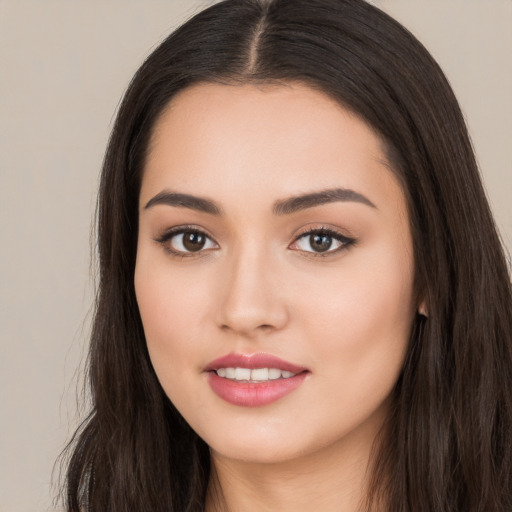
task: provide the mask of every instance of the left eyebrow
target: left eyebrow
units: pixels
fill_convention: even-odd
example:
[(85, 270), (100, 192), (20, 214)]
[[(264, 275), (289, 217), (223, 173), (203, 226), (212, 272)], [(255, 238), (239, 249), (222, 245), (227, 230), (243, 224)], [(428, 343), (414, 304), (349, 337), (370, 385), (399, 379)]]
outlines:
[(376, 206), (365, 196), (351, 189), (339, 188), (323, 190), (318, 192), (310, 193), (278, 201), (274, 204), (273, 211), (274, 215), (286, 215), (294, 213), (298, 211), (334, 202), (357, 202), (376, 209)]

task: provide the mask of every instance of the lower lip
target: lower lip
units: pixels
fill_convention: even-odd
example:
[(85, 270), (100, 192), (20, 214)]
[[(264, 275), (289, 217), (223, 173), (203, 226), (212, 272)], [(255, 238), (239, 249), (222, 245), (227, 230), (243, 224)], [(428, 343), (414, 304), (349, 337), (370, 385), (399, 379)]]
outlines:
[(303, 372), (291, 377), (285, 379), (283, 378), (258, 383), (252, 382), (240, 382), (220, 377), (213, 371), (208, 372), (208, 382), (213, 391), (221, 398), (227, 402), (237, 406), (252, 407), (263, 406), (274, 402), (289, 394), (300, 386), (306, 377), (307, 372)]

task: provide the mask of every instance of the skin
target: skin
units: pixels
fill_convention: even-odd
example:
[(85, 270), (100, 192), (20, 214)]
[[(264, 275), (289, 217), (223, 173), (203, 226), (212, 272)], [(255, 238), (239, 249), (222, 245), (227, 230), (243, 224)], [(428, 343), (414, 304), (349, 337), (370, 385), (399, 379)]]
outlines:
[[(413, 302), (413, 253), (405, 196), (385, 157), (382, 141), (363, 121), (320, 92), (299, 84), (273, 86), (198, 84), (177, 95), (155, 125), (142, 181), (135, 287), (151, 360), (163, 389), (191, 426), (210, 446), (217, 483), (211, 485), (206, 510), (216, 509), (215, 491), (222, 490), (226, 511), (355, 511), (364, 495), (370, 451), (389, 408), (389, 397), (401, 369), (414, 316), (419, 306)], [(261, 407), (236, 406), (221, 399), (211, 389), (204, 369), (213, 359), (234, 352), (243, 354), (268, 353), (308, 369), (308, 376), (297, 389), (275, 402)], [(364, 196), (372, 205), (357, 201), (334, 201), (279, 216), (272, 212), (275, 202), (308, 193), (340, 188), (352, 190)], [(221, 216), (185, 207), (146, 203), (163, 191), (185, 193), (214, 201), (222, 212)], [(202, 231), (210, 238), (202, 251), (175, 255), (170, 250), (182, 249), (177, 236), (162, 244), (161, 237), (170, 228), (186, 225)], [(346, 246), (331, 238), (335, 250), (318, 256), (304, 231), (326, 227), (356, 241)]]

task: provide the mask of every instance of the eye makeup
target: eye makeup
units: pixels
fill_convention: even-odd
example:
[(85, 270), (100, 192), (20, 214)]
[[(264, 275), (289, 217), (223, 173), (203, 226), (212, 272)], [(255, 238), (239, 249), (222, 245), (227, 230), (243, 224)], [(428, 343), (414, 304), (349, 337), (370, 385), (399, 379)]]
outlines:
[(173, 256), (182, 257), (192, 257), (201, 255), (212, 250), (218, 249), (219, 245), (203, 230), (191, 225), (178, 226), (168, 229), (160, 236), (154, 240), (163, 247), (165, 251)]
[[(195, 257), (220, 248), (218, 243), (202, 229), (192, 225), (183, 225), (170, 228), (154, 240), (162, 246), (167, 253), (179, 257)], [(288, 249), (304, 253), (308, 256), (319, 257), (329, 257), (346, 250), (356, 243), (356, 239), (345, 235), (331, 228), (323, 226), (316, 228), (309, 228), (302, 232), (288, 245)]]
[[(312, 256), (317, 257), (326, 257), (331, 256), (347, 249), (356, 243), (356, 239), (352, 237), (348, 237), (331, 228), (323, 227), (318, 228), (310, 228), (300, 234), (289, 247), (294, 250), (298, 250), (307, 253)], [(307, 248), (308, 244), (311, 251)]]

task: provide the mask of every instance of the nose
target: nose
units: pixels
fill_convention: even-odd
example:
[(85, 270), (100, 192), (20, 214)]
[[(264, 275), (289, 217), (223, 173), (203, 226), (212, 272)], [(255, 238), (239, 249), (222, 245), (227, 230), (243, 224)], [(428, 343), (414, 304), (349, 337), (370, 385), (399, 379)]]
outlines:
[(217, 321), (221, 329), (246, 337), (251, 338), (265, 332), (272, 332), (283, 328), (288, 323), (288, 309), (282, 293), (283, 287), (279, 271), (269, 258), (255, 252), (247, 251), (228, 263), (229, 269), (222, 277), (221, 294)]

